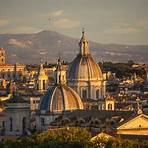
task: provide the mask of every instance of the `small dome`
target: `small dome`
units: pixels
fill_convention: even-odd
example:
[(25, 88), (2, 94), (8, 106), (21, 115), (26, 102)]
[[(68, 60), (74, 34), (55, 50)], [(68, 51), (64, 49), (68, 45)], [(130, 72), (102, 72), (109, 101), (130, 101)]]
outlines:
[(69, 87), (65, 85), (63, 85), (59, 84), (61, 85), (56, 85), (53, 87), (48, 89), (48, 90), (45, 94), (41, 101), (40, 106), (39, 104), (39, 109), (40, 111), (44, 110), (42, 111), (56, 112), (60, 112), (68, 110), (84, 109), (83, 108), (83, 104), (79, 96), (74, 90)]
[(68, 78), (69, 82), (71, 80), (102, 80), (103, 78), (101, 70), (99, 66), (95, 62), (90, 54), (88, 55), (84, 55), (78, 54), (77, 56), (72, 62), (69, 67), (68, 72)]

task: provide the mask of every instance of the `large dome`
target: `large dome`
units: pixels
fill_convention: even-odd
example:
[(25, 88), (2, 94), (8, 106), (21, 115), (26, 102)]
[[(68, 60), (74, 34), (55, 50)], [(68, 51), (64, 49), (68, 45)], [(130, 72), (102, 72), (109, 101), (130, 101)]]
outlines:
[(91, 55), (81, 55), (79, 54), (73, 61), (70, 65), (68, 71), (68, 80), (102, 80), (103, 76), (102, 78), (102, 73), (100, 67), (96, 64)]
[(69, 87), (68, 86), (59, 84), (60, 85), (55, 85), (55, 86), (47, 90), (47, 91), (44, 96), (41, 100), (41, 102), (39, 106), (39, 110), (42, 111), (56, 112), (60, 112), (68, 110), (84, 109), (83, 108), (83, 104), (79, 96), (74, 90)]
[(89, 52), (89, 43), (86, 38), (84, 34), (84, 30), (82, 33), (82, 37), (79, 43), (80, 51), (76, 58), (73, 60), (69, 67), (68, 72), (68, 79), (69, 81), (78, 80), (83, 80), (87, 81), (92, 80), (102, 80), (103, 78), (101, 70), (97, 63), (96, 63)]

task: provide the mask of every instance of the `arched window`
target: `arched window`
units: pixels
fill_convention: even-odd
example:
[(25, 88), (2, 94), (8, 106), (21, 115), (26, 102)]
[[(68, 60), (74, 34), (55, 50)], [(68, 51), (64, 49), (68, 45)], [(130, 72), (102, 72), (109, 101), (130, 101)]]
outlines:
[(96, 92), (96, 98), (99, 99), (99, 89), (97, 89)]
[(26, 131), (26, 117), (23, 117), (22, 122), (22, 129), (24, 135)]
[(65, 82), (65, 76), (63, 74), (62, 79), (62, 81)]
[(87, 99), (87, 90), (82, 90), (82, 97), (83, 99)]
[(58, 79), (60, 83), (61, 81), (61, 75), (58, 75)]
[(39, 90), (39, 83), (37, 83), (37, 90)]
[(41, 118), (41, 126), (44, 126), (45, 124), (44, 118)]
[(108, 104), (108, 110), (112, 110), (112, 104)]
[(0, 78), (4, 79), (2, 78), (4, 78), (4, 74), (2, 73), (1, 72)]
[(43, 80), (43, 90), (47, 89), (46, 88), (45, 80)]
[(11, 122), (13, 122), (11, 117), (10, 116), (9, 121), (10, 124), (9, 127), (11, 133), (13, 130), (13, 123)]

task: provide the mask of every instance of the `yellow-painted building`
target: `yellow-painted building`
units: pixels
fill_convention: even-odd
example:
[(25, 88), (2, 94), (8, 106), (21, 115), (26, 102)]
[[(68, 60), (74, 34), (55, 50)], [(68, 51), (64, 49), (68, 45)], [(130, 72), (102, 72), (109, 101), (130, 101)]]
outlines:
[(148, 116), (143, 114), (141, 114), (135, 117), (130, 120), (127, 120), (129, 121), (123, 123), (122, 125), (117, 128), (117, 134), (120, 135), (137, 135), (144, 136), (142, 135), (146, 136), (144, 135), (148, 136)]

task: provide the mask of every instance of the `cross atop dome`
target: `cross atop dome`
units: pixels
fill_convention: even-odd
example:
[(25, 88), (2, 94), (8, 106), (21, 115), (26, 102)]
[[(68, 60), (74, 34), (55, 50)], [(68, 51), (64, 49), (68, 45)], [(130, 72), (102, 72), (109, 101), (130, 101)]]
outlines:
[(87, 39), (86, 40), (85, 31), (83, 27), (82, 32), (82, 36), (79, 43), (80, 50), (80, 54), (83, 55), (88, 55), (89, 53), (89, 43)]
[(82, 29), (82, 37), (84, 37), (85, 33), (85, 29), (83, 27)]

